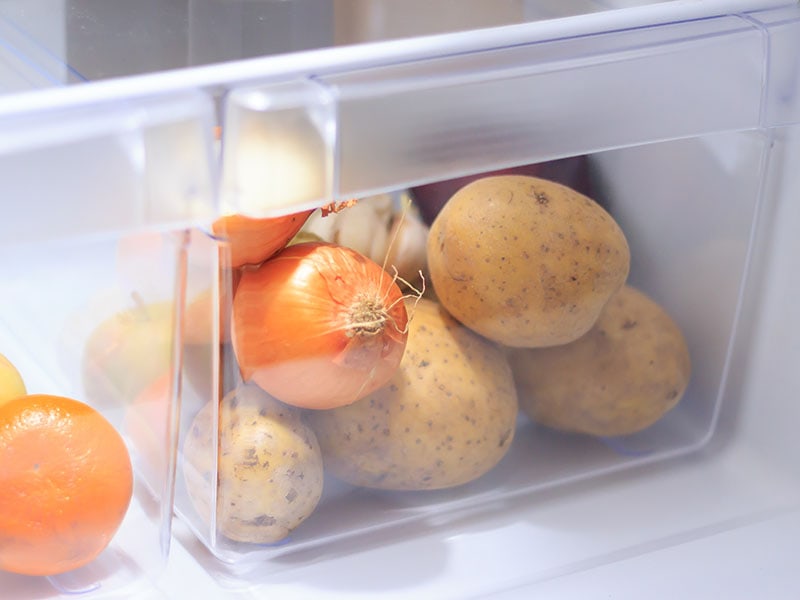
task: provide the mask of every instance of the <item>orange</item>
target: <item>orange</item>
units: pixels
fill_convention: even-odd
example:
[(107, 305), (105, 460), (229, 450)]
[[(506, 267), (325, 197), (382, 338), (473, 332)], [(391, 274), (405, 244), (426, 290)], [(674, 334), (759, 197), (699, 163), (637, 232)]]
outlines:
[(81, 567), (96, 558), (110, 542), (124, 518), (132, 496), (133, 478), (130, 458), (124, 441), (111, 424), (94, 408), (73, 399), (48, 395), (27, 395), (0, 405), (0, 569), (26, 575), (53, 575)]

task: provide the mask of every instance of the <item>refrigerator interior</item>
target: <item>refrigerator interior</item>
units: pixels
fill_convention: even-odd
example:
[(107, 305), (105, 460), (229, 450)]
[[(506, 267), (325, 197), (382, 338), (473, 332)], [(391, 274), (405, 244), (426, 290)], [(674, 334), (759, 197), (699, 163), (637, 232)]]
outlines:
[[(796, 591), (791, 532), (797, 532), (800, 497), (794, 430), (800, 331), (793, 300), (800, 287), (793, 260), (797, 250), (800, 138), (797, 65), (800, 19), (792, 3), (592, 2), (357, 2), (205, 2), (136, 4), (82, 1), (0, 3), (0, 167), (5, 194), (14, 204), (0, 230), (4, 292), (0, 306), (0, 348), (37, 392), (88, 397), (85, 350), (98, 323), (121, 312), (161, 310), (169, 334), (150, 368), (158, 374), (175, 365), (181, 336), (180, 311), (191, 294), (215, 282), (217, 241), (206, 235), (210, 221), (225, 211), (261, 216), (343, 200), (403, 192), (495, 170), (525, 169), (583, 187), (620, 223), (631, 249), (630, 283), (655, 298), (681, 327), (692, 359), (692, 379), (679, 405), (653, 426), (633, 435), (605, 439), (553, 432), (520, 415), (511, 450), (494, 469), (477, 480), (450, 490), (399, 493), (357, 488), (327, 476), (319, 508), (282, 544), (259, 546), (229, 542), (194, 512), (182, 479), (183, 448), (194, 414), (207, 399), (183, 372), (142, 431), (124, 398), (98, 407), (127, 437), (137, 469), (137, 492), (123, 527), (106, 553), (84, 571), (44, 580), (0, 572), (0, 588), (22, 599), (82, 594), (88, 597), (258, 597), (481, 597), (602, 597), (597, 588), (624, 597), (670, 597), (678, 588), (658, 570), (673, 568), (703, 596), (723, 574), (732, 581), (729, 597), (789, 597)], [(274, 192), (246, 161), (254, 158), (278, 172), (288, 167), (258, 145), (276, 130), (271, 146), (298, 150), (311, 177), (296, 177)], [(731, 568), (693, 564), (711, 553)]]
[(577, 0), (567, 3), (520, 0), (500, 0), (490, 3), (483, 0), (435, 1), (361, 0), (322, 2), (307, 0), (248, 2), (244, 1), (196, 0), (176, 2), (131, 3), (117, 0), (111, 2), (51, 0), (20, 1), (7, 0), (2, 3), (3, 25), (4, 90), (13, 91), (40, 85), (81, 82), (316, 49), (482, 29), (596, 13), (611, 10), (664, 3), (652, 0)]

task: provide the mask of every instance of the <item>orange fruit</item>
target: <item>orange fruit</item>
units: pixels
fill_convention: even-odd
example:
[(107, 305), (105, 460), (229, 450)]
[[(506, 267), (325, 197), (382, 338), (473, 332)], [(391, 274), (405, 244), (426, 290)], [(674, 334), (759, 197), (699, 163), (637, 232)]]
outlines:
[(124, 441), (111, 424), (94, 408), (73, 399), (49, 395), (28, 395), (0, 405), (0, 569), (26, 575), (53, 575), (81, 567), (96, 558), (110, 542), (124, 518), (132, 496), (133, 478), (130, 458)]

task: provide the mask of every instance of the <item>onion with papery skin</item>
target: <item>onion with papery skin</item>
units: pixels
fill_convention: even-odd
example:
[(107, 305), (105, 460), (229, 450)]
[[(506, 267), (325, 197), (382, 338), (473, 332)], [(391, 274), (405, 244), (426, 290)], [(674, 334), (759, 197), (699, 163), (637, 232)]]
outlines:
[(393, 277), (378, 264), (350, 248), (322, 242), (310, 242), (290, 246), (256, 268), (243, 271), (233, 302), (232, 342), (243, 380), (254, 382), (274, 397), (290, 405), (313, 409), (327, 409), (352, 403), (384, 385), (391, 377), (401, 361), (406, 344), (408, 315), (403, 300), (403, 294)]
[(228, 242), (230, 251), (230, 263), (226, 266), (237, 267), (249, 264), (254, 265), (261, 263), (283, 248), (301, 228), (313, 211), (313, 209), (278, 217), (260, 218), (251, 218), (236, 214), (221, 217), (212, 224), (212, 231), (214, 235)]

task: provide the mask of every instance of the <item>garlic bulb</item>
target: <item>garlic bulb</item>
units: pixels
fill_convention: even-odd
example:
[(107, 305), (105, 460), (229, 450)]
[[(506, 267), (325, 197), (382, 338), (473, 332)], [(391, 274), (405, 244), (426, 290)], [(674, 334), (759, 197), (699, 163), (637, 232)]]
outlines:
[(324, 215), (320, 210), (313, 213), (302, 229), (300, 236), (309, 235), (325, 241), (345, 246), (357, 251), (384, 266), (392, 274), (396, 268), (400, 284), (406, 282), (416, 288), (423, 284), (419, 275), (426, 270), (426, 243), (429, 228), (423, 221), (408, 192), (402, 192), (396, 200), (389, 193), (361, 198), (352, 206)]

